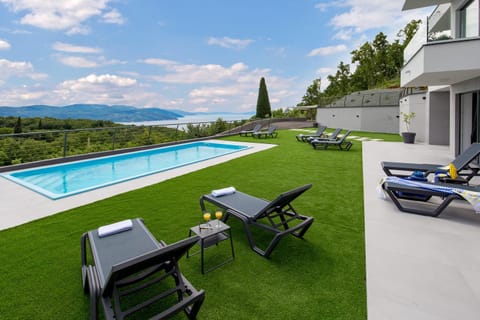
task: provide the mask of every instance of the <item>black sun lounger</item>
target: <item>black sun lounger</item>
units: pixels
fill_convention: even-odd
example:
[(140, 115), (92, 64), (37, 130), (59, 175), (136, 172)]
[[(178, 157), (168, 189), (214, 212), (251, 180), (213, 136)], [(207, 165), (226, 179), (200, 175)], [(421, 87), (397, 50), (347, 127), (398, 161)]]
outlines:
[(326, 149), (330, 146), (336, 146), (341, 150), (349, 151), (352, 146), (353, 145), (351, 141), (346, 141), (346, 138), (350, 135), (351, 131), (352, 130), (348, 130), (340, 139), (315, 139), (310, 142), (313, 148), (316, 149), (320, 148), (322, 149)]
[[(440, 164), (408, 163), (396, 162), (389, 162), (383, 161), (381, 164), (384, 171), (388, 176), (396, 176), (400, 177), (409, 176), (412, 172), (417, 171), (424, 172), (425, 176), (429, 174), (441, 171), (449, 171), (444, 169), (448, 164), (444, 165)], [(480, 154), (480, 143), (474, 143), (455, 158), (452, 162), (456, 169), (459, 176), (461, 176), (468, 181), (478, 174), (480, 167), (473, 162)], [(408, 172), (406, 173), (398, 173), (395, 171)]]
[[(293, 201), (313, 185), (308, 184), (280, 194), (277, 198), (272, 201), (265, 200), (237, 191), (231, 194), (216, 197), (211, 194), (203, 195), (200, 199), (200, 206), (203, 213), (206, 209), (204, 201), (209, 202), (227, 211), (222, 220), (226, 222), (231, 215), (242, 222), (252, 250), (264, 257), (268, 258), (282, 237), (291, 234), (296, 237), (302, 238), (314, 221), (313, 217), (304, 216), (297, 213), (292, 206), (291, 202)], [(273, 233), (274, 237), (268, 245), (265, 250), (260, 249), (256, 244), (252, 236), (251, 228), (256, 227)]]
[(257, 132), (261, 129), (262, 125), (261, 124), (257, 124), (252, 130), (244, 130), (240, 131), (239, 135), (242, 136), (247, 136), (251, 135), (256, 132)]
[(252, 133), (252, 137), (257, 138), (266, 138), (270, 137), (273, 138), (277, 137), (278, 133), (275, 126), (271, 126), (265, 131), (259, 131)]
[[(100, 228), (87, 232), (81, 236), (81, 248), (82, 276), (84, 292), (90, 295), (90, 319), (97, 319), (97, 310), (99, 302), (103, 307), (105, 319), (123, 319), (134, 314), (142, 318), (149, 317), (153, 319), (164, 319), (183, 311), (189, 319), (195, 319), (204, 299), (204, 290), (197, 291), (179, 270), (178, 261), (190, 247), (197, 243), (198, 237), (188, 238), (169, 245), (161, 241), (157, 241), (144, 225), (142, 219), (125, 220), (131, 223), (130, 228), (100, 237)], [(162, 306), (167, 305), (161, 310), (155, 310), (162, 299)]]
[(326, 133), (327, 137), (320, 137), (318, 138), (314, 137), (310, 137), (305, 140), (310, 143), (314, 140), (336, 140), (338, 136), (343, 129), (341, 128), (336, 128), (331, 134), (327, 135)]
[[(429, 216), (438, 217), (453, 200), (467, 200), (467, 196), (464, 192), (480, 193), (480, 187), (455, 184), (420, 182), (405, 182), (400, 178), (388, 180), (387, 178), (382, 187), (400, 211), (405, 212)], [(438, 203), (426, 202), (432, 197), (436, 197), (442, 200)], [(419, 201), (424, 202), (419, 205)]]
[(325, 126), (319, 126), (315, 134), (300, 134), (296, 135), (296, 137), (297, 141), (302, 142), (307, 142), (309, 138), (321, 138), (325, 136), (324, 133), (324, 131), (328, 128)]

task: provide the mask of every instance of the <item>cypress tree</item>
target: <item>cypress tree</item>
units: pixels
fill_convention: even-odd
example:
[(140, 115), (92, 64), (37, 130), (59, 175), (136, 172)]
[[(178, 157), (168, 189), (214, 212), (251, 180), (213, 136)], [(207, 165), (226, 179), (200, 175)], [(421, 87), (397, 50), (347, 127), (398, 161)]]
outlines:
[(268, 93), (264, 77), (262, 77), (260, 81), (259, 91), (258, 95), (256, 113), (256, 117), (259, 118), (265, 118), (270, 116), (271, 114), (271, 108), (269, 100)]
[(22, 128), (21, 117), (18, 117), (16, 123), (14, 127), (14, 132), (15, 134), (20, 133), (22, 133)]

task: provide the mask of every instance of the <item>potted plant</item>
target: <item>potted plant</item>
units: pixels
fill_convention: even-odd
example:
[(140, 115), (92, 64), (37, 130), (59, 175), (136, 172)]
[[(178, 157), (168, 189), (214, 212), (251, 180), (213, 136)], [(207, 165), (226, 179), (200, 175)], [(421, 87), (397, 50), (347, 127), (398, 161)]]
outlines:
[(403, 138), (404, 143), (408, 143), (413, 144), (415, 140), (416, 133), (414, 132), (410, 132), (410, 125), (411, 121), (415, 118), (416, 114), (413, 112), (407, 113), (401, 112), (402, 119), (405, 124), (406, 128), (407, 131), (401, 133)]

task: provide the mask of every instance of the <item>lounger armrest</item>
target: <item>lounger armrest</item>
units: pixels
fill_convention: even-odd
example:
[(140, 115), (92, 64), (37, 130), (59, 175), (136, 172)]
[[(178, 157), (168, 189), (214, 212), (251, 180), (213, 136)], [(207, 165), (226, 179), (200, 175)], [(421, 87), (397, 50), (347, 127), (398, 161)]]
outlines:
[(179, 241), (152, 251), (142, 256), (136, 257), (120, 263), (113, 266), (105, 282), (106, 284), (104, 289), (103, 287), (103, 292), (107, 292), (111, 290), (113, 285), (113, 279), (124, 278), (154, 266), (159, 265), (168, 261), (178, 261), (187, 251), (189, 249), (198, 242), (199, 238), (198, 236), (194, 236)]

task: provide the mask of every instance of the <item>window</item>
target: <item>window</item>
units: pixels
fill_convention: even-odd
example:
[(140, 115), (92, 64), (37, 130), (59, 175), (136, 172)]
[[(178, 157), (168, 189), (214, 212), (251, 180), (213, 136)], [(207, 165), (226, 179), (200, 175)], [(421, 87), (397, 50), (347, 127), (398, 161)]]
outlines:
[(473, 143), (480, 142), (480, 91), (474, 91), (474, 92), (459, 94), (460, 101), (460, 122), (458, 135), (459, 139), (459, 149), (460, 153), (467, 148)]
[(465, 5), (460, 11), (460, 27), (461, 25), (460, 33), (460, 37), (464, 38), (465, 37), (470, 37), (479, 36), (479, 0), (472, 0)]

